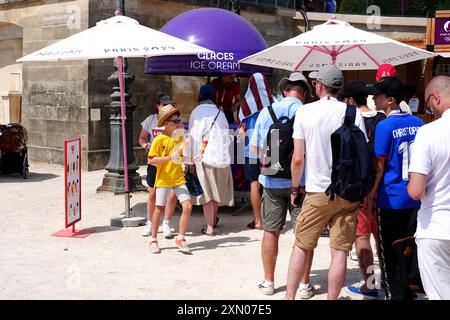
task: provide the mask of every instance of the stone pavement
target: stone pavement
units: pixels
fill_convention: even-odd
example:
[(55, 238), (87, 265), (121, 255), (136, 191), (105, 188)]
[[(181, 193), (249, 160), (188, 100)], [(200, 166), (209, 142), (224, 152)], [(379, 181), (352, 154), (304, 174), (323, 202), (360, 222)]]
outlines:
[[(141, 236), (142, 227), (132, 228), (110, 227), (110, 218), (124, 212), (124, 196), (107, 193), (96, 193), (96, 189), (101, 183), (105, 170), (82, 172), (82, 221), (77, 225), (77, 229), (95, 228), (95, 233), (84, 239), (51, 237), (51, 234), (64, 228), (64, 175), (62, 166), (35, 163), (31, 163), (29, 179), (25, 180), (19, 175), (0, 175), (0, 242), (2, 261), (0, 265), (0, 299), (235, 299), (281, 299), (285, 292), (288, 263), (294, 240), (292, 228), (289, 222), (281, 235), (276, 274), (276, 295), (266, 296), (257, 291), (257, 285), (263, 275), (260, 253), (262, 231), (248, 229), (246, 225), (252, 220), (250, 206), (235, 216), (235, 208), (220, 209), (220, 225), (217, 237), (209, 237), (201, 234), (200, 230), (204, 223), (203, 215), (199, 207), (194, 210), (186, 238), (193, 251), (193, 255), (184, 255), (178, 251), (172, 240), (160, 239), (161, 255), (152, 255), (148, 248), (148, 239)], [(319, 292), (313, 299), (326, 299), (327, 272), (330, 261), (328, 238), (321, 238), (315, 253), (312, 271), (312, 280)], [(147, 193), (134, 193), (131, 200), (132, 214), (145, 216)], [(346, 283), (351, 284), (360, 280), (357, 263), (349, 259)], [(172, 227), (176, 227), (179, 219), (179, 212), (175, 212)], [(145, 175), (145, 167), (140, 167), (139, 174)], [(341, 299), (350, 299), (344, 295)]]

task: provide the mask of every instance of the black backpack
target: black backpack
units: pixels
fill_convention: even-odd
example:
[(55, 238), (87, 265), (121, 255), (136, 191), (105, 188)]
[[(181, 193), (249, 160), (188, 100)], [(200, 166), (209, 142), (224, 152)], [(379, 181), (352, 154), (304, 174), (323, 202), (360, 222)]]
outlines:
[(375, 132), (377, 124), (381, 121), (385, 119), (386, 119), (386, 115), (380, 112), (376, 112), (378, 113), (374, 116), (369, 118), (370, 117), (364, 117), (364, 119), (366, 130), (367, 136), (369, 140), (369, 148), (371, 152), (372, 156), (374, 156), (374, 144)]
[(367, 142), (364, 133), (354, 124), (356, 116), (356, 106), (352, 105), (347, 105), (344, 121), (341, 127), (331, 134), (332, 160), (332, 170), (331, 183), (325, 193), (330, 196), (330, 200), (334, 200), (335, 194), (346, 200), (353, 202), (361, 201), (370, 191), (374, 185), (376, 172), (374, 168), (373, 159)]
[[(291, 179), (291, 171), (290, 169), (294, 146), (292, 135), (293, 135), (293, 127), (295, 116), (291, 119), (289, 117), (285, 116), (277, 118), (272, 106), (268, 106), (268, 110), (273, 121), (273, 123), (269, 129), (264, 146), (261, 164), (261, 174), (277, 178)], [(271, 146), (276, 149), (272, 151)]]

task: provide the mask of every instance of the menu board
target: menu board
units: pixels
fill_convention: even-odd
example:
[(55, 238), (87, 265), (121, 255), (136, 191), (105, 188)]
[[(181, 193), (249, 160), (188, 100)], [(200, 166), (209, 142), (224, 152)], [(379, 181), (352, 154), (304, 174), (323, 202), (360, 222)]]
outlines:
[(66, 228), (81, 220), (81, 139), (80, 138), (68, 141), (65, 141), (64, 146), (65, 182), (65, 220)]

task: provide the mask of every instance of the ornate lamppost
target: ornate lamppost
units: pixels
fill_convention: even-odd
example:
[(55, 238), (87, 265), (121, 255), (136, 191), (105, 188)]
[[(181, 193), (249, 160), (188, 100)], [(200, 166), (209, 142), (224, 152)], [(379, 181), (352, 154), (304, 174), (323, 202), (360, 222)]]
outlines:
[[(111, 218), (111, 225), (116, 226), (137, 226), (145, 223), (145, 218), (139, 217), (132, 217), (130, 213), (130, 193), (125, 191), (124, 157), (123, 146), (123, 138), (121, 132), (121, 109), (120, 95), (119, 74), (117, 64), (117, 58), (114, 62), (115, 73), (108, 77), (108, 81), (113, 84), (113, 92), (110, 97), (112, 101), (110, 105), (111, 112), (110, 121), (111, 138), (110, 145), (110, 154), (108, 163), (106, 167), (107, 172), (104, 177), (102, 184), (96, 191), (110, 191), (116, 194), (125, 193), (125, 201), (125, 213), (117, 217)], [(127, 59), (124, 59), (123, 68), (123, 77), (125, 85), (125, 102), (126, 118), (125, 122), (127, 146), (128, 177), (129, 191), (147, 191), (146, 187), (142, 183), (141, 176), (136, 172), (139, 168), (134, 159), (132, 132), (133, 116), (132, 114), (136, 107), (130, 103), (131, 96), (128, 92), (129, 85), (134, 81), (135, 77), (134, 75), (127, 73), (128, 63)], [(124, 15), (124, 0), (117, 0), (117, 8), (116, 14), (120, 14)]]

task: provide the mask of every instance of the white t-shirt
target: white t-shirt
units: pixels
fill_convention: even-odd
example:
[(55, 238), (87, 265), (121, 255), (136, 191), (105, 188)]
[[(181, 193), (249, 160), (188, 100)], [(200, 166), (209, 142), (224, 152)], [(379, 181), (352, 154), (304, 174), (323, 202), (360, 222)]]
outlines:
[[(306, 192), (325, 192), (331, 183), (331, 179), (332, 163), (331, 134), (335, 131), (342, 125), (346, 110), (347, 105), (332, 97), (324, 97), (318, 101), (304, 105), (303, 107), (298, 109), (295, 120), (293, 138), (305, 140), (305, 149), (306, 157), (304, 174), (305, 172)], [(357, 109), (356, 113), (355, 124), (366, 134), (364, 122), (361, 112)]]
[[(232, 146), (232, 139), (229, 130), (228, 122), (223, 112), (219, 110), (217, 106), (211, 102), (212, 103), (202, 103), (193, 110), (190, 116), (189, 123), (189, 133), (192, 139), (191, 148), (192, 155), (186, 154), (194, 157), (199, 155), (204, 135), (207, 134), (208, 143), (202, 158), (202, 161), (208, 165), (219, 168), (224, 168), (230, 165), (231, 161), (230, 149)], [(213, 126), (212, 126), (215, 116), (218, 116)]]
[(158, 114), (152, 114), (146, 118), (141, 124), (142, 127), (144, 131), (145, 131), (149, 134), (147, 139), (148, 141), (147, 142), (151, 144), (151, 143), (154, 139), (158, 133), (164, 130), (164, 127), (157, 127), (158, 118)]
[(421, 127), (418, 131), (412, 148), (412, 154), (409, 168), (409, 172), (413, 172), (427, 175), (425, 193), (418, 215), (418, 220), (416, 238), (425, 238), (446, 240), (450, 240), (450, 110), (446, 110), (441, 118)]

